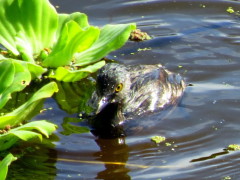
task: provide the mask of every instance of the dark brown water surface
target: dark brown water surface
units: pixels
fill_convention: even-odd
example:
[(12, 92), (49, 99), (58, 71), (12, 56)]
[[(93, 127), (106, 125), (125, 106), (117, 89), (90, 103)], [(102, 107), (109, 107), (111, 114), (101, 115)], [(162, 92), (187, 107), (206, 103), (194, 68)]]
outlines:
[[(94, 25), (101, 26), (109, 24), (136, 22), (139, 28), (149, 33), (154, 39), (144, 42), (135, 43), (130, 42), (121, 49), (109, 55), (109, 57), (126, 64), (162, 64), (170, 70), (182, 74), (192, 86), (187, 88), (182, 100), (175, 109), (171, 111), (164, 117), (159, 113), (142, 118), (133, 119), (133, 124), (138, 130), (123, 139), (99, 139), (89, 132), (80, 131), (80, 123), (71, 123), (72, 126), (64, 126), (69, 122), (76, 112), (65, 111), (53, 98), (46, 101), (45, 108), (53, 107), (53, 111), (48, 111), (35, 119), (46, 119), (51, 120), (59, 125), (53, 146), (48, 148), (38, 147), (40, 155), (36, 154), (33, 159), (28, 156), (13, 166), (11, 171), (12, 179), (60, 179), (104, 179), (123, 180), (134, 179), (138, 180), (145, 179), (149, 180), (166, 179), (174, 180), (199, 179), (240, 179), (240, 152), (229, 151), (225, 150), (229, 144), (240, 144), (240, 92), (240, 16), (227, 13), (226, 9), (231, 6), (235, 11), (240, 10), (240, 2), (227, 0), (217, 1), (193, 1), (135, 0), (131, 1), (123, 0), (50, 0), (55, 6), (59, 6), (58, 11), (68, 13), (79, 11), (88, 14), (90, 23)], [(158, 145), (151, 141), (151, 137), (157, 135), (165, 136), (168, 144), (162, 143)], [(37, 161), (37, 157), (42, 160), (43, 167), (29, 165), (28, 160)], [(75, 99), (66, 94), (66, 98), (74, 103)], [(145, 51), (138, 51), (139, 48), (149, 48)], [(79, 112), (84, 110), (78, 108)]]

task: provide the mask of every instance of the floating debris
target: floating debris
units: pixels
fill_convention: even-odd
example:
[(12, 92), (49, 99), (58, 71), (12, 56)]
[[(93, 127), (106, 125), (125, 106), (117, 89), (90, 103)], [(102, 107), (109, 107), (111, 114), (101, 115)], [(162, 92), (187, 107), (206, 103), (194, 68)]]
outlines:
[(172, 145), (171, 143), (167, 142), (164, 144), (168, 147)]
[(227, 177), (223, 177), (222, 180), (229, 180), (233, 179), (229, 176), (225, 176)]
[(139, 29), (135, 29), (137, 30), (133, 30), (130, 35), (129, 39), (133, 41), (142, 41), (151, 39), (151, 37), (145, 32), (143, 32)]
[(44, 108), (40, 110), (40, 113), (42, 113), (48, 110), (52, 110), (54, 108), (50, 107), (48, 108)]
[(138, 52), (151, 50), (151, 47), (147, 48), (148, 47), (144, 48), (138, 48), (137, 52), (138, 50)]
[(158, 144), (166, 140), (167, 139), (163, 136), (155, 136), (151, 137), (151, 140), (156, 143)]
[(228, 150), (232, 151), (236, 151), (240, 150), (240, 145), (236, 144), (230, 144), (227, 149)]
[(233, 8), (232, 7), (228, 7), (226, 11), (231, 14), (235, 12)]
[(10, 125), (6, 125), (4, 129), (0, 129), (0, 134), (4, 134), (8, 132), (10, 130), (11, 130), (12, 127)]

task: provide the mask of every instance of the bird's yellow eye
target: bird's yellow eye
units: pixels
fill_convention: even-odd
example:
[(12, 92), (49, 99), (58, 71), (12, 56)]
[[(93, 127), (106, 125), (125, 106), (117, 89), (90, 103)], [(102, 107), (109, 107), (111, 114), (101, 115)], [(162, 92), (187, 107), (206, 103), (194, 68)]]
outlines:
[(121, 83), (117, 85), (115, 89), (115, 92), (120, 92), (122, 90), (123, 86), (123, 84)]

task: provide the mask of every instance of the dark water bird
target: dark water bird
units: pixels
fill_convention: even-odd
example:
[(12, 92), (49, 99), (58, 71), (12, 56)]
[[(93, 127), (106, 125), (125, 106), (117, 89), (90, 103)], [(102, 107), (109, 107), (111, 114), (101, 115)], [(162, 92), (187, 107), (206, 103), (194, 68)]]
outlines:
[(183, 79), (179, 74), (175, 74), (167, 70), (161, 65), (126, 65), (114, 63), (109, 63), (100, 69), (97, 76), (96, 89), (91, 101), (96, 110), (96, 117), (94, 121), (97, 126), (104, 126), (108, 123), (112, 127), (119, 125), (126, 119), (131, 119), (132, 117), (141, 115), (160, 110), (170, 105), (175, 104), (182, 95), (185, 88), (185, 83)]

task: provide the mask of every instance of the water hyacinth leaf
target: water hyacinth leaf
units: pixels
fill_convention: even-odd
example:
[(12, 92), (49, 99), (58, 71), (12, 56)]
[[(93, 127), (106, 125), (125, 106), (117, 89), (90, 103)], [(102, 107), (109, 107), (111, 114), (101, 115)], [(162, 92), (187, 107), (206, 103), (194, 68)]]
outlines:
[[(2, 57), (0, 55), (0, 63), (6, 61), (7, 61), (20, 64), (25, 67), (27, 67), (29, 71), (31, 74), (31, 78), (32, 80), (38, 78), (40, 78), (44, 72), (45, 73), (47, 70), (48, 69), (41, 67), (43, 66), (38, 65), (35, 63), (28, 62), (15, 59)], [(10, 73), (8, 70), (8, 77)], [(6, 69), (5, 66), (4, 69)], [(0, 72), (4, 72), (2, 71), (0, 71)]]
[(0, 61), (0, 107), (1, 108), (4, 106), (11, 97), (11, 93), (23, 90), (30, 82), (31, 80), (31, 75), (26, 65), (13, 60), (7, 59)]
[(78, 12), (74, 12), (76, 13), (69, 14), (67, 20), (66, 18), (66, 22), (69, 22), (71, 20), (75, 21), (82, 29), (85, 29), (90, 27), (88, 22), (88, 18), (86, 14)]
[[(33, 139), (39, 139), (41, 142), (42, 138), (42, 135), (38, 133), (30, 131), (20, 130), (12, 132), (8, 132), (22, 140), (27, 141)], [(1, 146), (0, 150), (4, 147), (5, 149), (4, 150), (9, 148), (11, 147), (7, 147), (7, 148), (3, 146)], [(0, 145), (1, 143), (1, 135), (0, 137)], [(12, 145), (14, 145), (13, 143)], [(6, 143), (6, 140), (5, 141)]]
[(30, 122), (26, 124), (25, 124), (22, 126), (16, 128), (12, 130), (10, 130), (10, 132), (13, 131), (23, 130), (26, 131), (32, 130), (36, 130), (42, 134), (46, 137), (48, 138), (50, 134), (51, 135), (53, 131), (55, 131), (57, 126), (55, 124), (48, 122), (44, 120), (40, 120), (36, 121)]
[(82, 99), (81, 98), (79, 95), (79, 90), (81, 90), (81, 88), (85, 88), (83, 85), (80, 89), (77, 84), (81, 82), (69, 83), (57, 81), (58, 86), (59, 90), (53, 97), (57, 102), (60, 108), (66, 112), (70, 114), (78, 113), (79, 111), (79, 105)]
[(0, 128), (3, 128), (8, 125), (14, 126), (24, 121), (28, 120), (27, 118), (28, 116), (34, 109), (39, 103), (41, 100), (52, 96), (53, 94), (54, 93), (58, 91), (58, 88), (56, 83), (54, 82), (52, 82), (44, 86), (36, 92), (33, 95), (28, 101), (16, 109), (9, 113), (3, 116), (0, 116)]
[(89, 64), (91, 64), (98, 61), (104, 57), (111, 52), (118, 49), (123, 46), (128, 39), (132, 30), (136, 29), (136, 25), (134, 24), (121, 24), (117, 25), (107, 25), (105, 26), (101, 29), (99, 38), (94, 43), (90, 48), (82, 52), (75, 54), (76, 62), (73, 66), (83, 66)]
[(15, 69), (13, 63), (10, 61), (3, 61), (1, 62), (0, 63), (0, 83), (1, 81), (0, 86), (0, 93), (4, 93), (2, 92), (11, 85), (14, 79)]
[(10, 134), (6, 136), (0, 135), (0, 151), (3, 151), (8, 149), (18, 142), (19, 138), (18, 137), (13, 135), (14, 134)]
[(74, 12), (76, 13), (68, 14), (59, 14), (58, 16), (59, 20), (58, 27), (56, 35), (56, 39), (58, 39), (61, 34), (62, 31), (66, 23), (72, 20), (76, 22), (82, 29), (88, 28), (89, 27), (88, 18), (86, 14), (78, 12)]
[(7, 176), (8, 168), (11, 163), (17, 159), (18, 158), (14, 157), (10, 152), (0, 163), (0, 178), (1, 180), (5, 180)]
[[(0, 111), (1, 116), (0, 117), (3, 116), (3, 115), (13, 111), (13, 110), (18, 108), (30, 99), (36, 91), (37, 91), (44, 85), (42, 84), (46, 84), (46, 83), (39, 81), (34, 81), (30, 86), (26, 86), (26, 87), (23, 91), (17, 92), (15, 92), (11, 94), (11, 98), (7, 103)], [(31, 119), (37, 115), (42, 110), (44, 102), (44, 99), (38, 103), (38, 104), (28, 116), (27, 119)]]
[[(64, 120), (62, 124), (63, 131), (60, 132), (61, 134), (66, 135), (70, 135), (74, 133), (77, 134), (86, 133), (90, 132), (90, 129), (87, 127), (80, 126), (78, 125), (74, 125), (74, 124), (79, 124), (82, 120), (78, 118), (73, 118), (67, 117), (65, 118), (64, 119)], [(73, 124), (71, 123), (75, 123)]]
[(27, 66), (28, 69), (31, 74), (31, 78), (32, 80), (38, 78), (40, 78), (44, 72), (45, 73), (47, 70), (48, 69), (41, 67), (43, 66), (40, 66), (34, 63), (22, 61), (15, 60), (15, 62), (17, 62), (23, 65)]
[(54, 94), (53, 98), (55, 99), (58, 104), (59, 107), (63, 110), (69, 114), (79, 113), (80, 112), (90, 113), (94, 110), (89, 106), (87, 104), (92, 95), (92, 94), (95, 89), (95, 81), (86, 78), (86, 79), (76, 82), (72, 83), (69, 83), (57, 81), (58, 86), (59, 90), (58, 93)]
[(24, 61), (28, 62), (32, 62), (33, 63), (34, 61), (33, 54), (34, 50), (33, 52), (33, 46), (32, 48), (31, 44), (28, 39), (23, 32), (18, 32), (20, 33), (16, 35), (15, 39), (16, 47), (21, 56)]
[(37, 120), (39, 121), (30, 122), (26, 124), (16, 128), (9, 130), (7, 133), (0, 135), (0, 151), (6, 150), (13, 146), (16, 142), (20, 139), (24, 141), (34, 140), (38, 140), (42, 141), (42, 135), (43, 135), (48, 138), (56, 129), (57, 126), (55, 124), (48, 122), (44, 120)]
[(43, 49), (51, 46), (54, 40), (58, 22), (58, 16), (56, 11), (54, 7), (50, 4), (48, 0), (0, 0), (0, 41), (2, 45), (16, 55), (22, 54), (24, 60), (33, 62), (33, 54), (37, 54)]
[(65, 24), (65, 25), (57, 42), (49, 56), (43, 61), (43, 65), (47, 67), (56, 67), (54, 68), (61, 66), (70, 65), (74, 53), (83, 51), (89, 48), (95, 41), (98, 38), (100, 31), (98, 28), (92, 26), (85, 30), (82, 29), (76, 22), (72, 20)]
[(55, 70), (48, 76), (51, 78), (53, 78), (59, 81), (69, 82), (73, 82), (78, 81), (82, 79), (87, 77), (90, 73), (93, 73), (97, 71), (97, 70), (105, 65), (105, 61), (101, 61), (91, 65), (90, 65), (86, 67), (82, 68), (78, 70), (73, 70), (67, 69), (63, 67), (59, 67)]

